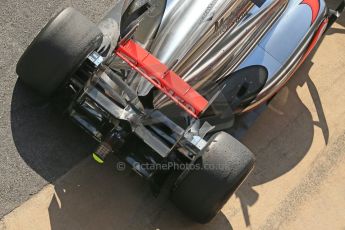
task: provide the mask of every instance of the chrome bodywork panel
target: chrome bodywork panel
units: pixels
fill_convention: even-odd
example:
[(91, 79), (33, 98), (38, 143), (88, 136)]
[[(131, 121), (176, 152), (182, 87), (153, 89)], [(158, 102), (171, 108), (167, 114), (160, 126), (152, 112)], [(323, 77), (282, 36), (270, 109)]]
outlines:
[[(270, 75), (266, 86), (258, 96), (251, 108), (255, 107), (258, 103), (270, 96), (274, 89), (280, 87), (290, 75), (286, 69), (294, 67), (292, 63), (297, 64), (317, 29), (326, 16), (327, 8), (324, 0), (319, 0), (320, 8), (315, 21), (311, 23), (312, 13), (309, 6), (305, 4), (300, 0), (268, 0), (260, 7), (256, 6), (250, 1), (229, 1), (221, 0), (193, 1), (171, 0), (168, 5), (161, 25), (151, 48), (151, 52), (164, 63), (169, 66), (172, 62), (177, 62), (173, 69), (191, 85), (201, 93), (206, 94), (208, 90), (215, 86), (215, 82), (227, 76), (234, 71), (252, 65), (261, 65), (266, 67)], [(171, 103), (162, 95), (158, 95), (155, 99), (155, 107), (160, 109)], [(138, 91), (140, 95), (146, 95), (152, 87), (142, 79)]]
[[(284, 79), (289, 77), (286, 68), (292, 68), (292, 63), (297, 63), (320, 24), (326, 16), (327, 8), (324, 0), (319, 0), (319, 10), (316, 19), (311, 24), (312, 12), (309, 6), (301, 0), (267, 0), (259, 7), (249, 0), (208, 0), (202, 1), (170, 0), (166, 1), (160, 0), (151, 0), (155, 6), (153, 11), (158, 15), (156, 22), (152, 24), (154, 18), (149, 14), (144, 17), (142, 23), (134, 37), (155, 56), (163, 63), (170, 67), (195, 89), (208, 98), (213, 97), (207, 93), (216, 86), (215, 82), (226, 77), (234, 71), (252, 65), (261, 65), (267, 68), (269, 75), (267, 84), (250, 108), (254, 107), (272, 94), (274, 88), (282, 85)], [(139, 96), (146, 96), (153, 87), (149, 82), (137, 75), (129, 75), (133, 86), (137, 91)], [(159, 94), (154, 99), (155, 108), (161, 109), (172, 103), (164, 95)], [(161, 24), (160, 19), (162, 12), (162, 6), (166, 3), (166, 7)]]
[[(215, 82), (223, 78), (236, 69), (241, 62), (257, 44), (271, 26), (283, 12), (288, 2), (287, 0), (277, 0), (267, 4), (263, 5), (257, 13), (251, 14), (250, 12), (254, 5), (251, 1), (231, 1), (231, 6), (223, 10), (218, 19), (209, 24), (208, 30), (203, 27), (200, 30), (204, 29), (204, 35), (192, 28), (186, 31), (192, 34), (196, 32), (197, 41), (192, 43), (183, 42), (181, 46), (173, 45), (168, 40), (179, 38), (178, 33), (176, 37), (171, 32), (171, 28), (169, 34), (166, 30), (163, 35), (157, 37), (158, 42), (154, 43), (152, 51), (162, 61), (168, 63), (177, 59), (178, 63), (174, 70), (185, 80), (196, 89), (204, 95), (216, 86)], [(156, 108), (161, 108), (170, 103), (164, 96), (158, 96), (155, 101)], [(171, 56), (167, 59), (166, 52), (180, 55)], [(168, 25), (175, 30), (174, 23)], [(180, 29), (187, 29), (184, 25)], [(165, 31), (160, 29), (159, 34)], [(182, 22), (187, 23), (184, 19)]]
[(221, 30), (220, 22), (226, 20), (236, 22), (240, 18), (242, 9), (251, 5), (252, 5), (249, 0), (238, 1), (234, 0), (215, 0), (193, 1), (175, 0), (165, 14), (156, 38), (151, 49), (152, 54), (156, 56), (161, 62), (170, 65), (176, 60), (179, 60), (179, 65), (183, 64), (187, 61), (186, 59), (193, 51), (207, 40), (213, 41), (224, 34), (227, 30)]
[(274, 95), (290, 78), (304, 53), (317, 30), (326, 17), (328, 12), (326, 5), (324, 0), (319, 1), (320, 7), (319, 12), (314, 22), (311, 23), (312, 13), (309, 6), (305, 4), (301, 4), (301, 0), (290, 0), (287, 8), (284, 13), (280, 18), (266, 34), (249, 55), (241, 64), (238, 68), (239, 69), (252, 65), (261, 65), (266, 67), (269, 73), (267, 84), (263, 90), (258, 94), (257, 98), (245, 111), (251, 110)]

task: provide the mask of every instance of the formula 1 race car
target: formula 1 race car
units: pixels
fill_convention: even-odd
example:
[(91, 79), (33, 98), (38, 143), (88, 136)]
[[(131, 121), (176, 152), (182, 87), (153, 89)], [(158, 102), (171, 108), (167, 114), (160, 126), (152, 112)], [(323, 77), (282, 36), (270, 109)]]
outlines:
[(226, 131), (235, 125), (239, 115), (254, 109), (270, 100), (286, 83), (307, 57), (328, 28), (337, 20), (345, 5), (343, 0), (335, 10), (329, 10), (323, 0), (131, 0), (119, 0), (97, 26), (75, 9), (68, 8), (59, 13), (44, 27), (24, 53), (17, 65), (17, 72), (21, 81), (52, 101), (67, 115), (100, 143), (93, 156), (97, 162), (103, 163), (108, 155), (112, 153), (125, 162), (137, 173), (148, 180), (154, 193), (158, 193), (167, 178), (175, 178), (171, 190), (171, 198), (175, 205), (194, 220), (201, 223), (208, 223), (220, 210), (253, 169), (255, 161), (254, 155), (243, 145)]

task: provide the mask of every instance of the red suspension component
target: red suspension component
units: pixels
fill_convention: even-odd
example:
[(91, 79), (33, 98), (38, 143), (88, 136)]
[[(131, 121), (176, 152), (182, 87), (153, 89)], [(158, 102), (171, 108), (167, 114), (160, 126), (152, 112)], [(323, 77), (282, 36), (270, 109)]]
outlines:
[(155, 57), (139, 45), (132, 40), (128, 40), (122, 44), (120, 44), (114, 53), (127, 63), (130, 67), (148, 80), (152, 84), (170, 98), (178, 105), (186, 111), (196, 119), (208, 106), (208, 101), (196, 91), (178, 75), (162, 63)]

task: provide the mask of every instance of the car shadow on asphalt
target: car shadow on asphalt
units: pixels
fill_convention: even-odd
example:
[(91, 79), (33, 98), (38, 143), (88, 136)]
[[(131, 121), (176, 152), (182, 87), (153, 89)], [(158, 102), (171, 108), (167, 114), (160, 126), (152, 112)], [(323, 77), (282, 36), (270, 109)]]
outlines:
[(51, 226), (53, 230), (69, 229), (216, 229), (232, 229), (230, 222), (222, 212), (209, 224), (205, 225), (196, 224), (183, 215), (169, 200), (169, 186), (164, 187), (162, 192), (156, 199), (153, 195), (146, 181), (142, 179), (130, 169), (116, 170), (117, 161), (115, 157), (111, 157), (104, 165), (99, 165), (95, 162), (90, 157), (55, 183), (55, 194), (49, 206), (49, 213)]
[(67, 172), (88, 155), (96, 147), (96, 142), (77, 127), (67, 118), (65, 118), (56, 110), (54, 106), (45, 99), (39, 97), (36, 93), (29, 89), (19, 81), (17, 81), (13, 91), (11, 107), (11, 127), (14, 142), (19, 154), (30, 167), (48, 182), (53, 182)]

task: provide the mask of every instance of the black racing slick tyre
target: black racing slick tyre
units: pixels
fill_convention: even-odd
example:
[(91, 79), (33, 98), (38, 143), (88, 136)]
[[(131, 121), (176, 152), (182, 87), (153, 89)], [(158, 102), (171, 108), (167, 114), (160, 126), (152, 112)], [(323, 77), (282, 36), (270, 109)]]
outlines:
[(102, 41), (102, 34), (98, 27), (74, 8), (68, 7), (54, 17), (41, 31), (26, 50), (18, 62), (16, 71), (20, 80), (44, 96), (51, 96), (56, 92), (58, 88), (64, 85), (67, 81), (77, 70), (86, 59), (88, 55), (99, 47)]
[(207, 146), (204, 151), (201, 157), (197, 160), (195, 170), (189, 169), (185, 176), (183, 172), (173, 188), (171, 198), (174, 204), (183, 212), (195, 221), (203, 224), (207, 223), (213, 219), (236, 190), (250, 173), (254, 166), (255, 158), (253, 154), (242, 144), (235, 139), (230, 135), (224, 132), (216, 133), (209, 141)]

